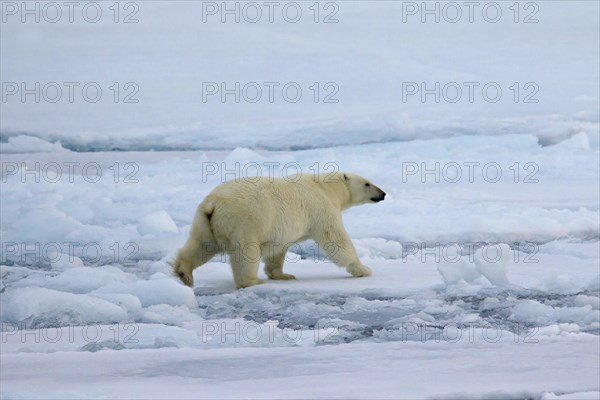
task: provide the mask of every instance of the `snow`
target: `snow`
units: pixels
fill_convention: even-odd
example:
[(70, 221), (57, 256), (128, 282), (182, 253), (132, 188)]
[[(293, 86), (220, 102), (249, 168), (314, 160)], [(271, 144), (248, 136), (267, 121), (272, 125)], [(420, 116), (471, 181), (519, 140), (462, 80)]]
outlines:
[[(573, 398), (582, 399), (573, 393), (588, 392), (587, 396), (598, 395), (593, 383), (597, 381), (597, 354), (589, 353), (591, 348), (597, 348), (597, 337), (583, 336), (575, 339), (553, 338), (534, 344), (514, 343), (511, 336), (493, 344), (478, 340), (474, 343), (462, 342), (444, 346), (445, 357), (439, 357), (443, 344), (432, 342), (383, 343), (376, 345), (354, 343), (336, 346), (277, 348), (183, 349), (157, 349), (137, 350), (137, 358), (131, 359), (131, 351), (59, 352), (41, 356), (37, 354), (7, 354), (3, 356), (6, 382), (13, 382), (9, 388), (3, 388), (7, 396), (21, 394), (25, 397), (48, 397), (49, 392), (64, 398), (98, 397), (123, 398), (171, 398), (175, 392), (178, 398), (239, 398), (243, 395), (250, 398), (297, 398), (298, 392), (309, 398), (348, 398), (364, 392), (375, 398), (507, 399), (552, 397), (554, 393), (573, 394)], [(63, 366), (59, 378), (52, 370), (57, 365)], [(30, 385), (32, 376), (44, 385)], [(468, 383), (455, 379), (457, 375), (468, 379)], [(250, 378), (255, 384), (236, 384), (240, 382), (247, 383)]]
[(189, 307), (196, 307), (196, 300), (191, 292), (174, 281), (172, 276), (168, 276), (162, 273), (156, 273), (147, 280), (133, 282), (128, 284), (116, 283), (104, 286), (98, 290), (103, 293), (127, 293), (132, 294), (139, 298), (143, 306), (149, 306), (159, 304), (186, 305)]
[[(337, 2), (339, 24), (312, 24), (311, 3), (299, 3), (307, 17), (295, 25), (284, 21), (222, 24), (218, 15), (202, 23), (202, 2), (139, 2), (138, 24), (112, 23), (110, 4), (98, 2), (107, 17), (97, 24), (75, 22), (20, 24), (19, 15), (3, 14), (1, 60), (3, 82), (94, 82), (104, 90), (98, 103), (64, 99), (54, 103), (3, 93), (1, 130), (0, 366), (1, 398), (272, 398), (600, 399), (600, 130), (598, 2), (537, 2), (539, 24), (513, 23), (512, 3), (499, 3), (505, 17), (495, 25), (481, 20), (422, 24), (418, 14), (403, 22), (402, 7), (421, 2)], [(367, 177), (388, 193), (384, 202), (352, 208), (342, 218), (361, 260), (373, 270), (373, 277), (355, 279), (326, 259), (311, 240), (290, 247), (284, 269), (298, 278), (293, 281), (275, 281), (236, 291), (226, 257), (218, 256), (194, 272), (195, 288), (184, 286), (173, 275), (169, 263), (186, 239), (197, 204), (220, 182), (263, 175), (279, 178), (347, 170)], [(202, 101), (202, 82), (271, 82), (298, 82), (305, 96), (298, 102)], [(476, 101), (421, 101), (418, 94), (403, 102), (402, 83), (497, 82), (505, 93), (499, 102)], [(313, 103), (311, 84), (337, 83), (337, 103)], [(138, 103), (113, 102), (113, 82), (139, 85)], [(537, 103), (515, 102), (510, 87), (517, 81), (523, 96), (527, 82), (538, 85)]]
[[(507, 135), (500, 137), (463, 137), (285, 152), (256, 151), (242, 148), (230, 152), (72, 153), (60, 163), (79, 163), (78, 170), (64, 172), (57, 181), (42, 172), (55, 156), (43, 153), (5, 154), (2, 160), (19, 168), (4, 175), (2, 219), (2, 357), (4, 397), (148, 397), (164, 398), (163, 374), (178, 376), (177, 397), (346, 397), (358, 394), (378, 397), (491, 398), (548, 397), (583, 392), (598, 393), (600, 254), (598, 243), (598, 147), (573, 147), (568, 143), (542, 147), (530, 136)], [(298, 168), (312, 174), (318, 161), (318, 171), (349, 170), (368, 176), (388, 193), (385, 202), (353, 208), (344, 214), (344, 222), (364, 263), (375, 271), (371, 278), (354, 279), (328, 261), (311, 241), (292, 248), (286, 260), (286, 271), (297, 276), (297, 281), (273, 281), (248, 289), (235, 291), (226, 257), (217, 257), (195, 272), (194, 290), (177, 282), (167, 263), (186, 239), (197, 203), (222, 179), (251, 179), (259, 164), (262, 173), (285, 178)], [(440, 165), (497, 162), (503, 173), (500, 179), (480, 168), (456, 181)], [(227, 382), (241, 379), (258, 364), (264, 384), (235, 392)], [(60, 365), (60, 374), (27, 367), (30, 363)], [(55, 377), (42, 393), (23, 382), (47, 380)], [(127, 355), (127, 368), (102, 372), (117, 362), (122, 353)], [(85, 384), (88, 375), (105, 374), (92, 386)], [(100, 173), (83, 173), (85, 165), (98, 164)], [(411, 371), (403, 381), (393, 377), (400, 371)], [(419, 171), (435, 169), (439, 162), (439, 177)], [(104, 378), (112, 382), (105, 391), (98, 389)], [(537, 169), (524, 169), (525, 162), (536, 163)], [(83, 368), (68, 372), (71, 361)], [(230, 359), (224, 355), (250, 348)], [(72, 374), (78, 374), (80, 383), (72, 384)], [(126, 184), (124, 172), (135, 172)], [(284, 382), (286, 391), (279, 391), (277, 381)], [(509, 168), (519, 162), (519, 175)], [(399, 156), (404, 164), (391, 169)], [(474, 334), (484, 343), (470, 343)], [(366, 153), (377, 153), (377, 158), (360, 156)], [(190, 367), (213, 362), (209, 368)], [(225, 356), (218, 362), (209, 354)], [(586, 371), (574, 375), (559, 371)]]
[(154, 235), (159, 234), (163, 232), (177, 233), (178, 229), (175, 223), (168, 214), (165, 210), (161, 210), (156, 212), (148, 214), (143, 217), (138, 225), (137, 229), (140, 235)]
[[(10, 291), (3, 295), (2, 302), (2, 307), (4, 311), (3, 319), (10, 321), (18, 321), (24, 323), (29, 319), (34, 319), (33, 326), (43, 326), (49, 320), (53, 324), (66, 316), (78, 322), (89, 323), (104, 321), (118, 322), (126, 320), (126, 313), (122, 308), (109, 302), (92, 296), (72, 294), (40, 287), (28, 287), (14, 292)], [(44, 322), (38, 323), (34, 318), (39, 318)]]
[(26, 135), (20, 135), (7, 138), (7, 142), (0, 145), (1, 151), (3, 153), (36, 153), (59, 152), (64, 152), (69, 150), (64, 149), (59, 142), (50, 143), (40, 138)]
[[(4, 154), (3, 162), (18, 167), (5, 172), (2, 194), (2, 360), (4, 397), (114, 397), (118, 398), (205, 397), (336, 397), (413, 398), (565, 398), (598, 394), (600, 256), (598, 224), (598, 148), (560, 144), (540, 147), (533, 136), (508, 135), (495, 137), (462, 137), (284, 152), (259, 151), (243, 148), (221, 152), (135, 152), (75, 153), (59, 160), (51, 153)], [(286, 259), (286, 271), (297, 276), (296, 281), (273, 281), (247, 289), (235, 291), (226, 257), (216, 257), (197, 271), (193, 290), (177, 282), (167, 263), (186, 239), (197, 203), (223, 179), (252, 179), (257, 170), (265, 175), (284, 178), (297, 172), (348, 170), (368, 176), (388, 193), (385, 202), (353, 208), (344, 213), (344, 222), (364, 263), (375, 271), (372, 277), (356, 280), (327, 260), (311, 241), (292, 247)], [(499, 180), (479, 167), (456, 181), (441, 165), (465, 165), (497, 163), (503, 172)], [(72, 172), (65, 168), (59, 179), (49, 179), (43, 168), (53, 162), (78, 164)], [(261, 378), (262, 385), (238, 385), (249, 372)], [(27, 382), (49, 382), (42, 393)], [(178, 382), (175, 392), (165, 383), (170, 375)], [(45, 364), (59, 366), (59, 374), (45, 368)], [(438, 168), (438, 176), (421, 172)], [(525, 169), (527, 161), (536, 164), (536, 169)], [(122, 356), (128, 365), (116, 369)], [(86, 164), (99, 166), (84, 173)], [(70, 362), (81, 366), (71, 371)]]
[[(374, 144), (288, 152), (259, 152), (239, 148), (232, 152), (146, 152), (72, 153), (58, 160), (49, 154), (3, 154), (5, 189), (2, 193), (4, 238), (6, 242), (98, 243), (103, 257), (113, 259), (117, 256), (114, 244), (119, 243), (121, 259), (134, 252), (160, 250), (161, 244), (173, 237), (183, 242), (197, 204), (212, 188), (223, 180), (252, 178), (257, 172), (279, 178), (290, 176), (299, 171), (305, 174), (338, 170), (354, 171), (370, 178), (388, 193), (389, 200), (378, 205), (349, 210), (345, 225), (359, 247), (388, 258), (398, 254), (398, 243), (441, 244), (475, 242), (521, 243), (528, 241), (543, 243), (559, 238), (597, 239), (599, 219), (597, 209), (598, 149), (578, 150), (557, 146), (541, 147), (531, 135), (507, 135), (499, 137), (462, 137), (400, 143)], [(53, 162), (61, 167), (60, 180), (55, 179)], [(138, 250), (124, 248), (130, 240), (139, 246)], [(87, 258), (92, 259), (97, 255), (90, 246)], [(59, 248), (65, 254), (70, 250), (62, 244)], [(460, 168), (460, 180), (455, 178), (456, 168)], [(377, 158), (365, 157), (364, 154), (377, 154)], [(38, 228), (27, 229), (33, 224)]]

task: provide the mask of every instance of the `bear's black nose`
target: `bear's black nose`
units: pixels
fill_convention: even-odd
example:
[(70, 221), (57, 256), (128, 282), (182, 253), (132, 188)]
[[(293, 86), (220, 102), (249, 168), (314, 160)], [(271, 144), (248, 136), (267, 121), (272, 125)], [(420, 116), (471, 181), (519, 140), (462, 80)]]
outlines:
[(384, 199), (386, 195), (386, 193), (384, 192), (382, 192), (381, 198)]

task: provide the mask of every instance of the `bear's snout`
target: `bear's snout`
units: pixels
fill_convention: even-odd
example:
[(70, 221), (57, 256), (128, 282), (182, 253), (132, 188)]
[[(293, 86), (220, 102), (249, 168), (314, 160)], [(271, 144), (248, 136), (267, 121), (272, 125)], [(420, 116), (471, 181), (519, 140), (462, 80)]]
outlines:
[(384, 200), (386, 195), (387, 194), (380, 189), (378, 189), (379, 193), (378, 195), (371, 198), (372, 201), (375, 202), (379, 202)]

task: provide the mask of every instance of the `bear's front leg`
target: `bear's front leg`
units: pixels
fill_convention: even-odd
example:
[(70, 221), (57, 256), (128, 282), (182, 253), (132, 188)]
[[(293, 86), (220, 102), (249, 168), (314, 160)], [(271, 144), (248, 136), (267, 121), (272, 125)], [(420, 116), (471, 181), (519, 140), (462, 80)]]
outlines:
[(353, 264), (352, 264), (346, 267), (346, 269), (352, 276), (357, 277), (366, 277), (371, 275), (372, 273), (371, 269), (363, 264), (359, 261), (359, 265)]
[(334, 223), (326, 225), (323, 229), (313, 234), (313, 239), (325, 252), (328, 258), (339, 266), (346, 267), (346, 269), (353, 277), (365, 277), (371, 275), (371, 269), (363, 264), (358, 257), (350, 238), (344, 228), (340, 218), (334, 219)]

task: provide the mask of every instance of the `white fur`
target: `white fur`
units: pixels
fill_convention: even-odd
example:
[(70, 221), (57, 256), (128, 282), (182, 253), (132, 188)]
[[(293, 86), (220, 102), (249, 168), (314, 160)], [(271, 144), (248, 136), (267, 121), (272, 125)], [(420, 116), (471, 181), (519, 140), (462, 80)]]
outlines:
[(385, 193), (366, 179), (348, 172), (335, 174), (305, 175), (294, 182), (295, 178), (279, 179), (259, 178), (225, 182), (214, 189), (198, 207), (187, 242), (179, 251), (172, 265), (175, 272), (186, 285), (193, 286), (193, 270), (206, 262), (216, 254), (225, 253), (229, 255), (235, 283), (238, 288), (251, 286), (262, 282), (257, 276), (260, 258), (265, 262), (265, 272), (270, 279), (296, 279), (293, 275), (283, 273), (283, 264), (288, 247), (298, 241), (312, 239), (324, 250), (330, 259), (356, 277), (368, 276), (372, 273), (369, 268), (362, 264), (343, 225), (341, 211), (355, 205), (377, 202), (383, 200)]

